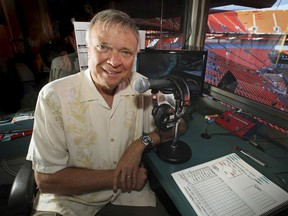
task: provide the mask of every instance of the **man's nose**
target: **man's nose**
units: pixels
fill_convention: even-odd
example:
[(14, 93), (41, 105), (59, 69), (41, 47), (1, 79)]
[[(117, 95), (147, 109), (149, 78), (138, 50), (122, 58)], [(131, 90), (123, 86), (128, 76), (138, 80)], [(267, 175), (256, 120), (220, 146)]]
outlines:
[(121, 63), (121, 59), (120, 54), (116, 51), (112, 51), (107, 61), (107, 63), (108, 63), (114, 67), (116, 67), (120, 65)]

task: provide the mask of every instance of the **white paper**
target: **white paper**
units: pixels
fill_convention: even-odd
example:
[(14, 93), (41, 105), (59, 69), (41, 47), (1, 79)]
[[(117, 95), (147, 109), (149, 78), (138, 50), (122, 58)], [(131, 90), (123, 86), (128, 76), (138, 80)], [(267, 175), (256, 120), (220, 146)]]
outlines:
[(182, 192), (192, 206), (198, 216), (233, 216), (252, 216), (267, 215), (264, 213), (268, 212), (284, 203), (288, 206), (288, 193), (275, 184), (243, 160), (237, 155), (237, 154), (233, 153), (228, 155), (206, 163), (173, 173), (172, 176)]

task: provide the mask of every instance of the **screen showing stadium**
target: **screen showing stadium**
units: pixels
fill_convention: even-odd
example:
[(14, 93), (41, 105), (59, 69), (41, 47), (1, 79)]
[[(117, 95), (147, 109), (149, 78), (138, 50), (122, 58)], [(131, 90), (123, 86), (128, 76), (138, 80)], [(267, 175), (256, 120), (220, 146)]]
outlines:
[[(211, 86), (216, 87), (215, 92), (220, 89), (223, 96), (227, 92), (234, 94), (230, 101), (245, 110), (261, 118), (288, 130), (287, 120), (288, 106), (287, 84), (288, 76), (288, 57), (286, 35), (286, 20), (281, 18), (288, 16), (288, 11), (264, 10), (252, 11), (229, 11), (221, 13), (213, 13), (209, 14), (208, 22), (209, 32), (206, 36), (205, 48), (208, 52), (207, 68), (206, 70), (205, 83)], [(270, 22), (274, 15), (276, 15), (278, 24), (277, 28)], [(219, 25), (215, 20), (221, 21), (222, 25)], [(235, 25), (230, 25), (232, 20)]]

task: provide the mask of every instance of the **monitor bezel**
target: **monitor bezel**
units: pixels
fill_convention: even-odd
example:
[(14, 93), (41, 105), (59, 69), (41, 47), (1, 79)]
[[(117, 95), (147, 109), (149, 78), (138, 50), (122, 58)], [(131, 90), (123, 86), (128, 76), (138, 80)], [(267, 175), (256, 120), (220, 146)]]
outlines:
[(253, 100), (244, 97), (229, 91), (221, 89), (210, 84), (205, 82), (204, 85), (204, 91), (206, 94), (214, 99), (221, 101), (230, 105), (236, 108), (241, 109), (246, 112), (260, 119), (269, 124), (280, 127), (279, 129), (283, 129), (287, 131), (288, 131), (288, 113)]

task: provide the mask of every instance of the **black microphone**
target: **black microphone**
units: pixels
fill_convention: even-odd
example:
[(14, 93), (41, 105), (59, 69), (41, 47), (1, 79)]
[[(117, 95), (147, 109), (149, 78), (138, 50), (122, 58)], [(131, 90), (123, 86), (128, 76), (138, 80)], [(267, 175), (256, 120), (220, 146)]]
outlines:
[(172, 85), (173, 87), (173, 82), (172, 82), (168, 79), (150, 79), (143, 77), (141, 77), (134, 81), (133, 86), (134, 91), (138, 93), (143, 93), (147, 91), (148, 89), (159, 90), (166, 90), (171, 89)]

